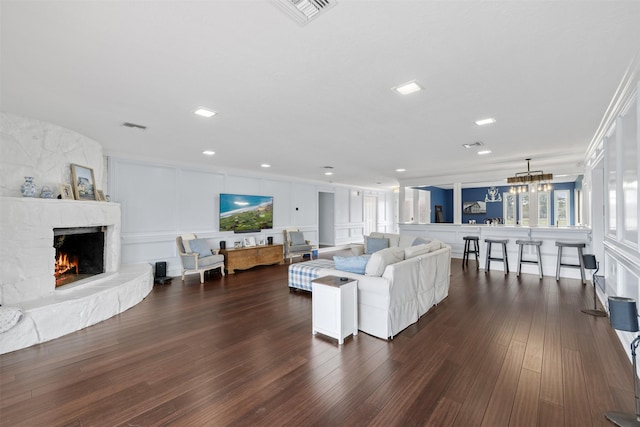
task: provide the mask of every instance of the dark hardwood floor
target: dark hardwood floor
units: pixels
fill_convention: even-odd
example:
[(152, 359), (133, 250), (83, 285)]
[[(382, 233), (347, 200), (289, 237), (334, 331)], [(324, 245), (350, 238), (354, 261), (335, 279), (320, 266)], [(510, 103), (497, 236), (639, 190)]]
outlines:
[(453, 259), (450, 296), (389, 343), (362, 333), (339, 347), (335, 340), (311, 336), (311, 295), (287, 291), (287, 266), (260, 267), (224, 277), (214, 272), (202, 286), (197, 275), (156, 287), (143, 302), (118, 316), (65, 337), (1, 356), (0, 426), (119, 426), (174, 425), (184, 426), (307, 425), (559, 426), (609, 425), (603, 414), (609, 410), (635, 412), (630, 361), (606, 318), (595, 318), (579, 312), (592, 304), (592, 287), (571, 279), (556, 282), (554, 278), (509, 274), (460, 269), (460, 260)]

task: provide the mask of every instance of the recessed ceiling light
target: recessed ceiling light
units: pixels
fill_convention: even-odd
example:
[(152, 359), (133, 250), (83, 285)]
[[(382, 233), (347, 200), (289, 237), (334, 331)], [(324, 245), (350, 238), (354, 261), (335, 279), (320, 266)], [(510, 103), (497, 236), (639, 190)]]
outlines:
[(210, 150), (206, 150), (201, 153), (208, 156), (212, 156), (216, 153), (215, 152)]
[(404, 172), (407, 170), (403, 168), (399, 168), (395, 170), (397, 171), (395, 172)]
[(194, 112), (197, 115), (208, 118), (213, 116), (217, 113), (215, 112), (202, 107), (200, 108)]
[(490, 150), (481, 150), (483, 151), (478, 151), (477, 154), (480, 155), (484, 155), (492, 153), (492, 151)]
[(414, 80), (409, 82), (408, 82), (398, 86), (392, 88), (392, 91), (393, 90), (403, 95), (406, 95), (422, 90), (422, 87)]
[(271, 166), (270, 164), (262, 163), (264, 164), (259, 165), (263, 168), (270, 168)]
[(493, 118), (486, 118), (488, 119), (483, 119), (475, 121), (476, 125), (481, 126), (491, 124), (496, 122), (497, 121)]
[(323, 173), (328, 176), (334, 175), (333, 174), (333, 172), (327, 171)]

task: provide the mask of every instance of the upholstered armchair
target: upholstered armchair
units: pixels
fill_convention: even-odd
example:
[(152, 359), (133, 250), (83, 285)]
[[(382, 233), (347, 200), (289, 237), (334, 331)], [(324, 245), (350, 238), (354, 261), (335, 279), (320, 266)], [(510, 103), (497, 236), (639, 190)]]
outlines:
[(200, 282), (204, 284), (204, 273), (207, 271), (220, 268), (222, 276), (225, 276), (224, 267), (224, 256), (218, 254), (218, 250), (211, 250), (205, 239), (198, 239), (195, 234), (187, 234), (176, 237), (176, 242), (180, 259), (182, 264), (182, 281), (184, 278), (185, 274), (196, 273), (200, 273)]
[(304, 239), (304, 234), (298, 229), (291, 228), (283, 230), (284, 238), (284, 257), (289, 259), (289, 263), (292, 263), (293, 257), (298, 256), (302, 257), (307, 254), (312, 258), (312, 252), (313, 248), (309, 241)]

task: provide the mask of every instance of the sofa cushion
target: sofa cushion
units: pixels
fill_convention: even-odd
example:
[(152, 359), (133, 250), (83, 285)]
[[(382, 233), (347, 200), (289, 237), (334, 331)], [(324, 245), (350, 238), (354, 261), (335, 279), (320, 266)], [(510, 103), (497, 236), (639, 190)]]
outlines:
[(365, 254), (371, 254), (378, 251), (389, 247), (389, 238), (374, 238), (365, 236)]
[(361, 256), (353, 256), (349, 257), (339, 256), (334, 256), (334, 269), (359, 274), (365, 274), (365, 269), (368, 262), (370, 258), (370, 255), (363, 255)]
[(428, 250), (428, 252), (432, 252), (438, 250), (442, 248), (442, 242), (438, 240), (433, 240), (427, 244)]
[(413, 241), (412, 246), (417, 246), (422, 244), (426, 244), (431, 242), (431, 239), (426, 239), (419, 237), (418, 237)]
[(365, 274), (371, 276), (381, 276), (388, 265), (402, 261), (404, 258), (404, 250), (397, 247), (388, 247), (372, 254), (365, 270)]
[(421, 245), (412, 246), (404, 248), (404, 251), (405, 259), (408, 259), (431, 252), (430, 251), (428, 244), (419, 244)]
[(382, 236), (389, 239), (389, 247), (399, 247), (400, 237), (398, 234), (386, 233)]
[(189, 241), (189, 245), (192, 253), (198, 253), (200, 257), (204, 257), (211, 256), (212, 254), (211, 250), (208, 243), (206, 239), (195, 239)]
[(405, 247), (413, 246), (412, 245), (416, 238), (415, 236), (407, 235), (400, 235), (399, 238), (398, 246), (402, 248), (407, 248)]
[(289, 237), (291, 246), (301, 245), (305, 245), (306, 243), (303, 232), (297, 231), (291, 231), (293, 232), (289, 232)]

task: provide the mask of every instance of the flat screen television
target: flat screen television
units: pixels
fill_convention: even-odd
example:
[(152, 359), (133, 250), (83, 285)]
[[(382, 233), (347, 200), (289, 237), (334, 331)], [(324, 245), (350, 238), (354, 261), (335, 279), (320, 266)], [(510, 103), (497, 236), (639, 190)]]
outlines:
[(220, 231), (233, 231), (236, 233), (242, 233), (259, 232), (260, 230), (273, 228), (273, 197), (269, 196), (241, 195), (220, 193), (219, 226)]

